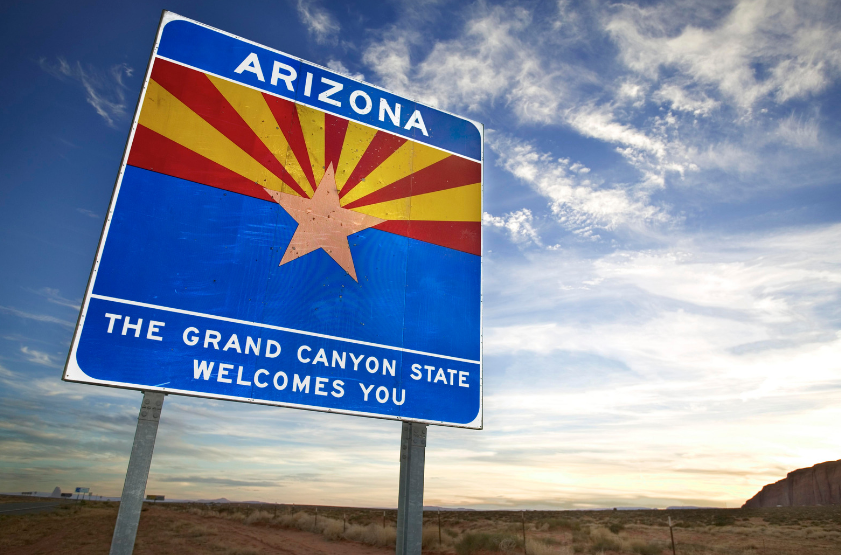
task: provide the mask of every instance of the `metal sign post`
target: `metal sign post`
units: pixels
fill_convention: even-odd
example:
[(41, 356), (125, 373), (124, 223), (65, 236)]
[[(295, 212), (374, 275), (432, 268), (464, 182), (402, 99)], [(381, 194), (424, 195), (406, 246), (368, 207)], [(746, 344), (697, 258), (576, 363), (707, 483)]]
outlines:
[(110, 555), (131, 555), (133, 549), (155, 442), (164, 398), (162, 393), (145, 391), (138, 419), (136, 432), (127, 470), (126, 477), (110, 551)]
[(423, 502), (425, 451), (427, 436), (427, 424), (403, 422), (402, 426), (399, 489), (397, 525), (396, 555), (420, 555), (422, 548)]

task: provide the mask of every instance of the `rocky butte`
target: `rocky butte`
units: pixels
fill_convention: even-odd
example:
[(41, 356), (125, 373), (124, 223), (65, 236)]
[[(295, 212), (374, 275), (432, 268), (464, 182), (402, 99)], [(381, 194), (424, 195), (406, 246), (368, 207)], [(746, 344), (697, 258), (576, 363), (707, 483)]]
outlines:
[(829, 505), (841, 504), (841, 460), (824, 462), (808, 468), (795, 470), (787, 474), (786, 478), (765, 486), (753, 497), (744, 504), (742, 508), (750, 508)]

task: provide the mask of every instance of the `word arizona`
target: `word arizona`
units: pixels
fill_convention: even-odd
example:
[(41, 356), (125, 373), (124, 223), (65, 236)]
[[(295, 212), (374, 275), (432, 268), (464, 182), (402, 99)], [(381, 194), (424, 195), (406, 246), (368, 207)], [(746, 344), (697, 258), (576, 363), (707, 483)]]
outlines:
[[(344, 83), (322, 76), (315, 86), (320, 92), (314, 94), (314, 74), (306, 71), (302, 92), (304, 97), (311, 98), (315, 97), (320, 102), (340, 108), (346, 103), (358, 115), (365, 116), (372, 112), (374, 105), (372, 98), (365, 90), (357, 89), (348, 94)], [(378, 109), (378, 120), (386, 123), (386, 117), (393, 126), (409, 131), (416, 128), (425, 136), (429, 136), (424, 120), (419, 110), (414, 110), (403, 126), (401, 117), (402, 105), (396, 102), (392, 105), (384, 98), (379, 98)], [(271, 66), (268, 82), (275, 87), (281, 86), (281, 82), (289, 92), (295, 92), (299, 74), (295, 68), (276, 59)], [(253, 74), (262, 83), (266, 83), (266, 76), (257, 53), (250, 53), (233, 72), (240, 75), (247, 73)]]

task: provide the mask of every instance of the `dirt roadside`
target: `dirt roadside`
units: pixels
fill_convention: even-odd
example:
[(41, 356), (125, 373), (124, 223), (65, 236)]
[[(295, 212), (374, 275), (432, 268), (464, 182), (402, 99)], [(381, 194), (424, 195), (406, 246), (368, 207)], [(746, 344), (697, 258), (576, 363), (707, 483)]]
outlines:
[[(393, 548), (380, 548), (349, 541), (330, 541), (319, 535), (301, 531), (244, 525), (240, 522), (222, 519), (210, 519), (156, 507), (150, 507), (142, 513), (134, 554), (140, 555), (180, 555), (184, 554), (245, 555), (279, 554), (290, 555), (383, 555), (393, 553)], [(0, 554), (30, 555), (55, 554), (72, 552), (76, 555), (96, 555), (108, 553), (117, 512), (116, 507), (82, 507), (76, 506), (53, 513), (0, 518)]]

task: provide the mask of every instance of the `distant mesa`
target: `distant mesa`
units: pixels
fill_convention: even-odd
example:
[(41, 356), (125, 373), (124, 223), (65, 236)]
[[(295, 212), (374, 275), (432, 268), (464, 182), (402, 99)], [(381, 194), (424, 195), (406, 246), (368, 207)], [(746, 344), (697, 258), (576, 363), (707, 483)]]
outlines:
[(795, 470), (787, 474), (786, 478), (772, 484), (764, 486), (762, 490), (744, 504), (742, 508), (752, 508), (833, 505), (841, 503), (841, 460), (824, 462), (811, 467)]

